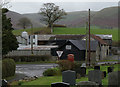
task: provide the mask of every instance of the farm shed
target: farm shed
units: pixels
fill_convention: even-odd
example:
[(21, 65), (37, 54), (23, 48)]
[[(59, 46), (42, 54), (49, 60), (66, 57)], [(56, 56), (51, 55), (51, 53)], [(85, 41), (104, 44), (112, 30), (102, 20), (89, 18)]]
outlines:
[[(61, 47), (51, 49), (51, 53), (53, 56), (57, 56), (57, 52), (55, 51), (63, 51), (63, 53), (60, 58), (61, 59), (67, 59), (67, 55), (70, 54), (74, 54), (74, 60), (77, 61), (84, 61), (85, 59), (86, 54), (85, 56), (86, 52), (86, 41), (80, 40), (67, 40), (64, 45), (60, 46)], [(96, 41), (91, 41), (91, 54), (95, 55), (91, 58), (95, 57), (93, 58), (96, 58), (96, 51), (98, 44), (98, 42)]]

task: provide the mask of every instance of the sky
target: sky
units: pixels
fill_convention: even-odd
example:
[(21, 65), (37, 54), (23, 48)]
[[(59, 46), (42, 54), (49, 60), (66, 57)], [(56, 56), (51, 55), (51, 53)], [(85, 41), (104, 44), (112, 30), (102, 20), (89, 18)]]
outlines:
[(12, 12), (13, 11), (17, 12), (21, 14), (30, 13), (38, 13), (40, 8), (42, 7), (43, 3), (53, 2), (57, 5), (61, 7), (60, 8), (65, 10), (66, 12), (81, 11), (85, 11), (86, 9), (86, 12), (89, 8), (93, 11), (98, 11), (104, 8), (109, 7), (118, 6), (118, 1), (120, 0), (84, 0), (84, 3), (83, 0), (12, 0), (10, 3), (11, 7), (9, 8)]

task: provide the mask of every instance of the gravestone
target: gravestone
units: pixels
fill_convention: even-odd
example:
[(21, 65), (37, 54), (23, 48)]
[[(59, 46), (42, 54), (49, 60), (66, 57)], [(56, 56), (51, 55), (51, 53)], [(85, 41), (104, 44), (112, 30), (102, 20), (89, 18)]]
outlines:
[(76, 83), (76, 72), (75, 71), (67, 70), (68, 71), (63, 71), (62, 74), (62, 82), (69, 83), (71, 85), (75, 85)]
[(109, 87), (113, 86), (116, 87), (120, 87), (120, 71), (115, 71), (117, 72), (112, 72), (108, 74), (108, 85)]
[(86, 81), (81, 81), (77, 83), (77, 87), (99, 87), (99, 84), (95, 83), (96, 82)]
[(109, 67), (107, 68), (108, 72), (109, 73), (113, 71), (114, 67)]
[(102, 71), (98, 70), (91, 70), (93, 71), (89, 71), (88, 76), (88, 81), (90, 81), (98, 83), (100, 85), (102, 85)]
[(94, 70), (100, 70), (100, 66), (94, 66)]
[(4, 78), (2, 81), (2, 86), (5, 87), (9, 84), (8, 83)]
[(78, 75), (79, 73), (81, 77), (85, 77), (86, 75), (86, 67), (77, 67), (79, 68), (75, 68), (74, 70)]
[(106, 71), (103, 71), (104, 77), (106, 77)]
[(67, 83), (62, 82), (56, 82), (58, 83), (53, 83), (52, 82), (51, 87), (69, 87), (71, 86)]

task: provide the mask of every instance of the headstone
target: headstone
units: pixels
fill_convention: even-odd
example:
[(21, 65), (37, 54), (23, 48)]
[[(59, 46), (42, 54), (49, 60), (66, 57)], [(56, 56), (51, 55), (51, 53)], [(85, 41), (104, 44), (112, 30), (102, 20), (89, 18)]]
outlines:
[(56, 82), (58, 83), (53, 83), (52, 82), (51, 87), (69, 87), (71, 86), (67, 83), (62, 82)]
[(96, 82), (86, 81), (81, 81), (77, 83), (77, 87), (99, 87), (99, 84), (95, 83)]
[(103, 71), (104, 77), (106, 77), (106, 71)]
[(81, 77), (85, 77), (86, 75), (86, 67), (77, 67), (79, 68), (75, 68), (74, 70), (78, 75), (79, 73)]
[(67, 70), (68, 71), (63, 71), (62, 74), (62, 81), (66, 83), (69, 83), (71, 85), (75, 85), (76, 83), (76, 72), (75, 71)]
[(93, 71), (89, 71), (88, 76), (88, 81), (90, 81), (98, 83), (100, 85), (102, 85), (102, 71), (98, 70), (91, 70)]
[(108, 73), (112, 72), (113, 71), (113, 67), (108, 67), (107, 71), (108, 69)]
[(94, 66), (94, 70), (100, 70), (100, 66)]
[(115, 71), (117, 72), (112, 72), (108, 74), (108, 86), (111, 87), (113, 85), (115, 87), (120, 87), (120, 71)]
[(2, 81), (2, 85), (3, 87), (8, 85), (8, 83), (4, 78)]

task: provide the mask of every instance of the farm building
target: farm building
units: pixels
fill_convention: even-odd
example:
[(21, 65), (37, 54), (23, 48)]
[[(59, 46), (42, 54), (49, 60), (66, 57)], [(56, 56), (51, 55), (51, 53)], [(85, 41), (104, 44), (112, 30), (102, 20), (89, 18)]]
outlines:
[[(90, 46), (91, 45), (91, 58), (95, 59), (95, 60), (101, 60), (107, 57), (107, 56), (109, 56), (109, 52), (110, 50), (109, 50), (109, 45), (107, 44), (108, 43), (103, 40), (103, 39), (100, 38), (99, 36), (93, 35), (91, 34), (90, 40), (91, 40)], [(64, 38), (64, 39), (67, 39), (66, 41), (69, 41), (67, 43), (69, 42), (69, 43), (72, 43), (72, 44), (75, 43), (75, 45), (74, 46), (77, 46), (74, 48), (79, 47), (80, 48), (78, 52), (78, 48), (77, 51), (75, 51), (76, 49), (73, 48), (73, 49), (71, 49), (72, 51), (74, 51), (73, 53), (75, 52), (76, 57), (79, 57), (79, 58), (77, 58), (75, 60), (81, 59), (84, 60), (85, 59), (85, 53), (84, 53), (84, 55), (82, 54), (82, 52), (85, 52), (85, 49), (86, 49), (86, 38), (88, 38), (88, 35), (81, 35), (79, 36), (79, 35), (74, 35), (74, 36), (71, 36), (69, 35), (73, 40), (70, 40), (70, 38), (69, 37), (67, 37), (68, 35), (66, 35), (66, 38), (65, 35), (63, 36), (62, 34), (60, 38), (60, 35), (55, 37), (58, 41), (59, 39), (62, 40)], [(61, 46), (60, 47), (56, 49), (53, 49), (51, 50), (51, 53), (53, 56), (57, 56), (57, 54), (56, 53), (55, 50), (65, 50), (66, 51), (66, 56), (63, 55), (61, 56), (61, 60), (62, 58), (64, 59), (65, 57), (67, 57), (67, 53), (71, 53), (70, 50), (69, 51), (67, 50), (67, 51), (65, 49), (62, 49), (65, 48), (65, 47), (62, 48)], [(81, 53), (80, 53), (81, 48), (83, 50), (83, 47), (84, 47), (84, 51), (81, 51)], [(94, 50), (92, 50), (92, 48), (94, 48)], [(84, 58), (83, 59), (81, 57), (83, 57), (84, 56)], [(88, 45), (87, 45), (87, 48), (88, 48)], [(87, 41), (88, 44), (88, 41)], [(64, 45), (64, 46), (66, 46)], [(82, 46), (80, 47), (80, 46)], [(61, 49), (60, 48), (61, 47)], [(95, 51), (93, 52), (93, 51)], [(80, 57), (80, 56), (82, 56)], [(82, 54), (82, 55), (81, 54)]]
[[(65, 41), (67, 42), (63, 45), (57, 48), (53, 48), (51, 52), (51, 53), (53, 56), (57, 56), (56, 50), (57, 51), (63, 51), (62, 55), (61, 55), (60, 59), (67, 59), (67, 55), (69, 54), (73, 54), (74, 56), (74, 60), (77, 61), (84, 61), (86, 56), (85, 53), (86, 55), (86, 41), (78, 40), (67, 40), (69, 41)], [(92, 59), (94, 57), (95, 60), (96, 51), (98, 44), (98, 42), (96, 41), (91, 41), (91, 47)]]
[[(74, 40), (79, 41), (79, 43), (78, 45), (81, 46), (79, 45), (84, 42), (85, 44), (87, 37), (88, 39), (88, 35), (74, 35), (68, 34), (66, 35), (33, 35), (33, 50), (50, 50), (52, 49), (52, 53), (51, 51), (52, 55), (53, 53), (55, 54), (52, 48), (56, 48), (58, 47), (58, 48), (63, 46), (68, 40), (73, 46), (73, 43), (76, 41), (71, 42), (71, 40)], [(96, 60), (101, 60), (107, 57), (108, 55), (109, 57), (110, 51), (110, 50), (112, 42), (112, 35), (95, 35), (91, 34), (91, 39), (90, 37), (91, 43), (92, 44), (93, 42), (97, 42), (97, 48), (95, 52), (94, 53), (96, 52), (96, 55), (93, 57), (96, 57)], [(24, 31), (21, 35), (22, 36), (18, 36), (16, 37), (19, 43), (19, 47), (18, 50), (30, 50), (31, 48), (31, 35), (28, 35), (27, 32)], [(76, 49), (79, 50), (81, 51), (82, 48), (80, 49)], [(77, 48), (79, 46), (76, 46), (76, 47)], [(86, 49), (85, 46), (84, 49)], [(80, 40), (81, 42), (80, 44)]]

